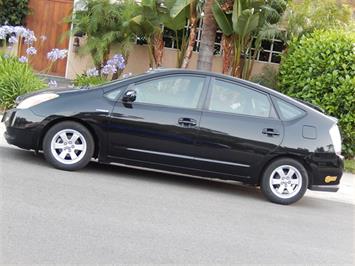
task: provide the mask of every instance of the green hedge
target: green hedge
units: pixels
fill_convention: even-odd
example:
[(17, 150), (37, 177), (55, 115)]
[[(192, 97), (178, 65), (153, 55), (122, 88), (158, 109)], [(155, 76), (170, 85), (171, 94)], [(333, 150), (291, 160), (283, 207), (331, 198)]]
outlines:
[(19, 25), (23, 25), (24, 20), (27, 15), (29, 14), (28, 1), (29, 0), (0, 0), (0, 26), (5, 24), (6, 23), (13, 26)]
[(27, 63), (23, 63), (19, 62), (18, 58), (12, 57), (6, 58), (0, 54), (0, 109), (2, 108), (7, 109), (13, 107), (16, 97), (23, 94), (43, 88), (47, 85), (35, 75), (33, 71)]
[(279, 75), (279, 89), (283, 92), (291, 96), (311, 102), (323, 108), (327, 114), (338, 118), (343, 140), (343, 154), (347, 157), (353, 157), (355, 152), (355, 48), (355, 32), (345, 32), (340, 30), (338, 31), (317, 31), (307, 36), (302, 37), (299, 41), (292, 41), (282, 60)]

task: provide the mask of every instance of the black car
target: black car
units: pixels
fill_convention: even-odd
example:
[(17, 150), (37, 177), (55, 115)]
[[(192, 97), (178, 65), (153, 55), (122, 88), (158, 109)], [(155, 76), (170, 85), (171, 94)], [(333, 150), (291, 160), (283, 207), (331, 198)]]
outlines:
[(65, 170), (77, 170), (87, 165), (92, 158), (97, 158), (100, 163), (117, 163), (186, 174), (238, 181), (261, 186), (261, 190), (270, 201), (282, 204), (290, 204), (300, 199), (307, 189), (326, 191), (337, 191), (342, 174), (343, 162), (341, 154), (341, 140), (336, 119), (324, 114), (315, 108), (270, 89), (242, 80), (214, 73), (171, 69), (156, 71), (90, 88), (76, 88), (54, 91), (43, 91), (39, 93), (22, 97), (15, 108), (7, 111), (3, 117), (6, 127), (5, 137), (8, 142), (25, 149), (43, 150), (46, 159), (55, 167)]

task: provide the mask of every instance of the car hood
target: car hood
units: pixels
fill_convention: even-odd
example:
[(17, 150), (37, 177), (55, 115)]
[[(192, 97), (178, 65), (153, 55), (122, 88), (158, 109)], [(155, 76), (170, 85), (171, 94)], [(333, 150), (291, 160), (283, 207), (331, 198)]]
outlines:
[(33, 96), (45, 93), (55, 93), (60, 94), (69, 92), (73, 92), (77, 91), (82, 90), (85, 88), (83, 87), (57, 87), (55, 88), (47, 88), (40, 90), (28, 93), (25, 94), (17, 97), (15, 102), (17, 104), (30, 97)]

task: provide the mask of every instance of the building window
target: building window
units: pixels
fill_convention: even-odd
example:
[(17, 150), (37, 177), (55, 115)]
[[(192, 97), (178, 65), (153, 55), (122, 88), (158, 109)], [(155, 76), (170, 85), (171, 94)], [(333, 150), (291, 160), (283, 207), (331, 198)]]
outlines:
[[(258, 53), (256, 57), (257, 62), (258, 61), (279, 64), (281, 60), (281, 54), (285, 47), (283, 42), (280, 40), (274, 39), (272, 40), (263, 40), (261, 44), (261, 49)], [(255, 51), (255, 44), (253, 40), (252, 49), (252, 55)]]
[[(271, 40), (263, 40), (261, 45), (261, 49), (258, 53), (256, 57), (256, 61), (279, 64), (281, 60), (281, 54), (285, 47), (284, 43), (281, 40), (275, 39)], [(177, 45), (175, 37), (175, 32), (167, 27), (164, 27), (163, 33), (164, 47), (168, 48), (177, 49)], [(214, 47), (214, 55), (222, 55), (222, 48), (221, 44), (222, 38), (222, 31), (217, 30), (215, 42)], [(196, 40), (195, 45), (193, 50), (196, 52), (199, 52), (201, 39), (202, 35), (202, 27), (203, 23), (201, 18), (198, 23), (197, 29)], [(189, 25), (187, 20), (186, 25), (184, 30), (180, 30), (176, 33), (179, 35), (179, 49), (181, 46), (181, 38), (183, 34), (189, 34)], [(146, 44), (147, 42), (143, 37), (141, 38), (137, 37), (137, 44)], [(253, 41), (252, 48), (252, 55), (255, 51), (255, 46)]]
[[(172, 30), (166, 27), (164, 27), (163, 38), (164, 42), (164, 46), (167, 48), (172, 48), (176, 50), (177, 46), (175, 38), (175, 32)], [(196, 52), (199, 52), (200, 42), (201, 42), (202, 24), (203, 26), (202, 20), (199, 20), (197, 27), (196, 42), (193, 50)], [(217, 55), (221, 55), (221, 47), (222, 33), (219, 29), (216, 34), (216, 36), (214, 48), (214, 54)], [(189, 34), (189, 27), (188, 20), (185, 26), (185, 34)], [(177, 34), (181, 36), (184, 32), (183, 30), (179, 30)], [(179, 43), (179, 47), (181, 47), (181, 43)], [(181, 38), (178, 39), (181, 40)]]

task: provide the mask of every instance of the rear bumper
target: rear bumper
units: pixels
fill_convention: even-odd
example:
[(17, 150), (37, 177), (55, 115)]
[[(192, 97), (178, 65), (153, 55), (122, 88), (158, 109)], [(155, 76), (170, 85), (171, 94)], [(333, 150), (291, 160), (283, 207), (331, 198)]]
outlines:
[(317, 191), (332, 192), (337, 192), (339, 189), (339, 185), (312, 185), (308, 188), (311, 190)]
[(311, 169), (311, 177), (309, 186), (309, 190), (334, 192), (338, 191), (341, 178), (343, 174), (344, 163), (342, 157), (335, 154), (328, 153), (323, 155), (327, 157), (320, 159), (318, 158), (312, 161), (309, 165)]

